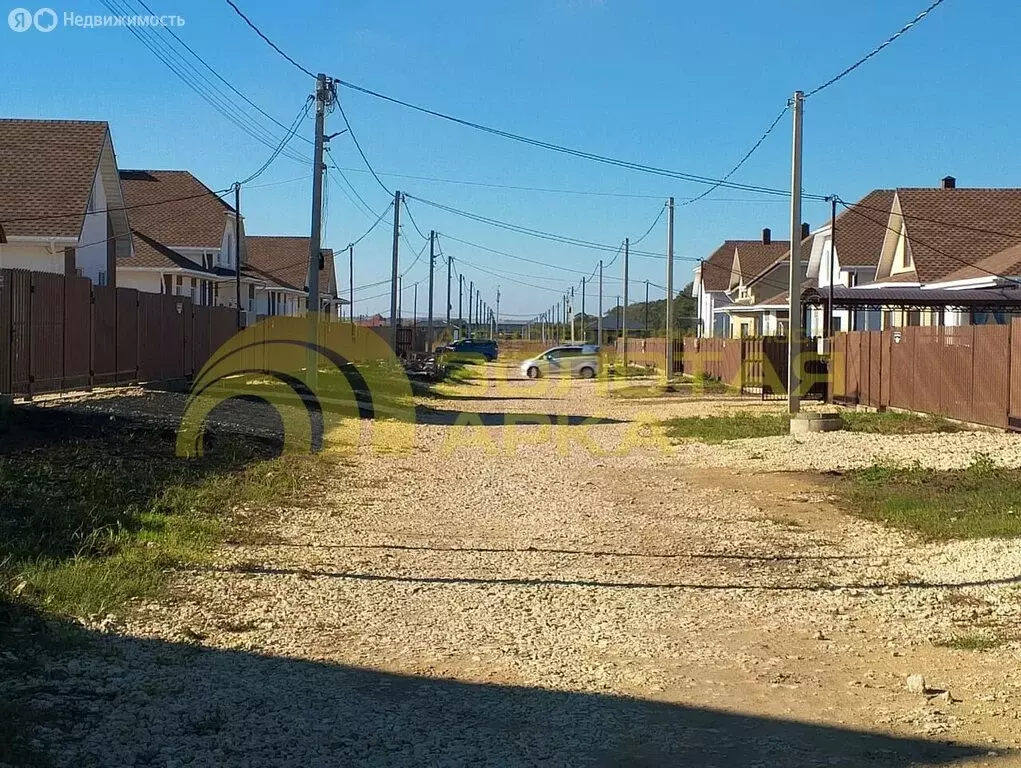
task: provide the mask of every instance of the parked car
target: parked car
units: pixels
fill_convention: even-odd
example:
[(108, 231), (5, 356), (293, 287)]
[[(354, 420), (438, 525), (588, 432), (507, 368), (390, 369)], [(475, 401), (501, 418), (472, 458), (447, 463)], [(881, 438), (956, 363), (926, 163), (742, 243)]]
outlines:
[(577, 376), (581, 378), (590, 379), (596, 376), (600, 369), (599, 348), (595, 345), (584, 345), (578, 344), (552, 348), (538, 356), (523, 362), (520, 367), (522, 375), (535, 379), (545, 376)]
[(492, 362), (498, 358), (498, 346), (496, 341), (483, 339), (466, 339), (457, 340), (439, 350), (454, 361), (477, 361), (483, 359), (487, 362)]

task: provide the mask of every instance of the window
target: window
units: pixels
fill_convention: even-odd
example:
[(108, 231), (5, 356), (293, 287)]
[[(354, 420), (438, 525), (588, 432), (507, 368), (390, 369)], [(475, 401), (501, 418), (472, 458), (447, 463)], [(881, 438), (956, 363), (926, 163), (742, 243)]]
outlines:
[(107, 276), (107, 272), (101, 270), (98, 274), (98, 286), (107, 286), (108, 284)]
[(848, 278), (847, 287), (855, 287), (858, 283), (858, 275), (856, 271), (850, 271), (848, 274)]
[(189, 295), (193, 302), (197, 301), (197, 278), (190, 278), (190, 288)]

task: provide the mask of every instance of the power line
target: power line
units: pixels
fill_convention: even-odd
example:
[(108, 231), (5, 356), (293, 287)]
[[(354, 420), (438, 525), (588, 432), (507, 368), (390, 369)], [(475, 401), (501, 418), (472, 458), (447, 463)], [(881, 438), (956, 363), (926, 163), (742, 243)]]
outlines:
[(720, 183), (715, 184), (707, 189), (697, 196), (680, 202), (677, 207), (683, 207), (690, 205), (703, 199), (709, 195), (717, 189), (731, 177), (758, 149), (777, 126), (790, 109), (789, 102), (761, 136), (732, 169), (726, 173)]
[(300, 64), (281, 49), (254, 24), (240, 9), (232, 0), (226, 0), (227, 3), (234, 11), (262, 40), (287, 61), (300, 71), (312, 78), (315, 79), (316, 75)]
[(348, 119), (342, 104), (337, 96), (335, 83), (331, 83), (334, 95), (334, 102), (337, 106), (343, 119), (348, 132), (356, 148), (367, 168), (381, 188), (392, 198), (393, 193), (383, 182), (375, 171), (364, 152)]
[(520, 256), (462, 239), (446, 233), (442, 233), (445, 237), (459, 243), (498, 255), (517, 260), (542, 266), (578, 274), (585, 274), (584, 271), (545, 262)]
[(931, 4), (882, 43), (835, 76), (805, 94), (806, 99), (829, 87), (848, 75), (887, 47), (908, 31), (933, 11), (937, 7), (945, 0), (934, 0)]
[[(233, 185), (217, 191), (208, 190), (201, 193), (152, 202), (142, 203), (126, 206), (102, 209), (88, 212), (90, 214), (106, 213), (124, 211), (185, 201), (210, 196), (218, 197), (233, 190)], [(84, 212), (40, 216), (3, 219), (4, 224), (79, 218), (84, 216)]]
[(379, 215), (373, 224), (359, 237), (355, 240), (349, 243), (349, 247), (357, 245), (368, 236), (371, 232), (375, 230), (376, 228), (386, 215), (393, 207), (393, 202), (391, 202)]
[(636, 239), (631, 241), (631, 245), (636, 245), (645, 239), (654, 229), (661, 219), (666, 209), (666, 205), (664, 204), (656, 218), (642, 236)]
[(309, 106), (315, 98), (310, 95), (306, 100), (281, 142), (261, 167), (244, 180), (238, 183), (244, 185), (262, 175), (272, 164), (295, 135), (300, 125), (303, 118), (307, 117)]
[[(460, 118), (383, 94), (336, 77), (336, 82), (343, 86), (388, 102), (480, 131), (552, 151), (618, 167), (710, 186), (714, 185), (746, 191), (783, 196), (789, 196), (789, 190), (732, 182), (624, 160), (572, 148), (532, 138), (502, 130)], [(823, 200), (825, 196), (805, 194), (808, 199)]]

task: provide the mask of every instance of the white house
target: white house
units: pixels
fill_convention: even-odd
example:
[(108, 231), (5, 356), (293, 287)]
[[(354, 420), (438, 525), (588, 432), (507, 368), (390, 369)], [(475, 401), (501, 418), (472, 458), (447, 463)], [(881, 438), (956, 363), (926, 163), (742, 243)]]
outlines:
[(116, 284), (115, 260), (130, 257), (132, 246), (114, 149), (107, 122), (95, 121), (35, 120), (0, 120), (0, 267), (85, 276), (100, 285)]

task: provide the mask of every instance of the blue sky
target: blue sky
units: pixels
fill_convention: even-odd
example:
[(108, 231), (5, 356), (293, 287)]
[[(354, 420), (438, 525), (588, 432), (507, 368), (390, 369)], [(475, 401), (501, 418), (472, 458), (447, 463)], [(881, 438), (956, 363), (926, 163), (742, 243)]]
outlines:
[[(723, 175), (765, 130), (795, 88), (810, 90), (858, 58), (922, 10), (925, 0), (884, 0), (831, 4), (796, 0), (714, 3), (655, 0), (526, 0), (329, 3), (237, 2), (281, 47), (307, 66), (391, 95), (506, 130), (594, 152), (706, 176)], [(853, 74), (805, 103), (804, 189), (854, 200), (877, 186), (933, 186), (947, 173), (958, 177), (960, 186), (1019, 186), (1021, 100), (1016, 99), (1021, 5), (1005, 0), (947, 0), (924, 21)], [(545, 193), (382, 176), (388, 187), (511, 223), (613, 245), (645, 233), (670, 194), (680, 200), (702, 192), (702, 186), (601, 165), (514, 143), (342, 90), (343, 103), (366, 155), (380, 173), (607, 194)], [(122, 27), (17, 33), (0, 26), (0, 115), (15, 117), (102, 119), (109, 121), (122, 168), (187, 168), (216, 190), (259, 167), (270, 152), (214, 111)], [(187, 22), (177, 33), (244, 94), (285, 125), (291, 122), (314, 84), (263, 44), (221, 0), (146, 0), (156, 14), (178, 14)], [(676, 215), (676, 253), (681, 260), (705, 257), (725, 238), (755, 237), (767, 225), (778, 239), (788, 237), (788, 201), (722, 188)], [(503, 314), (525, 315), (546, 309), (581, 275), (507, 259), (445, 239), (442, 246), (463, 273), (479, 282), (491, 306), (501, 284)], [(242, 199), (248, 230), (252, 234), (308, 234), (310, 189), (309, 168), (282, 157), (256, 183), (287, 182), (248, 190)], [(421, 227), (536, 260), (587, 272), (612, 254), (543, 241), (474, 222), (412, 202), (410, 209)], [(790, 123), (786, 118), (733, 180), (772, 187), (789, 187)], [(330, 182), (325, 244), (340, 250), (367, 229), (372, 219), (346, 196)], [(390, 228), (385, 222), (355, 250), (355, 287), (389, 277)], [(345, 135), (333, 140), (335, 159), (369, 207), (379, 213), (388, 202)], [(384, 286), (356, 291), (356, 312), (382, 311), (389, 305)], [(631, 278), (665, 283), (663, 261), (635, 257)], [(58, 13), (110, 14), (99, 0), (80, 0), (73, 6), (53, 6)], [(411, 309), (413, 283), (426, 278), (425, 257), (405, 277), (404, 311)], [(827, 204), (806, 202), (805, 218), (816, 226), (828, 217)], [(619, 259), (606, 281), (606, 306), (620, 293)], [(663, 221), (640, 246), (660, 252), (666, 245)], [(691, 261), (677, 262), (677, 288), (690, 279)], [(402, 242), (402, 269), (415, 259), (411, 246)], [(340, 131), (343, 120), (333, 112), (327, 130)], [(409, 225), (405, 233), (416, 248), (423, 242)], [(118, 0), (137, 13), (145, 13), (136, 0)], [(299, 134), (310, 138), (313, 122), (305, 120)], [(424, 312), (425, 282), (419, 291), (419, 311)], [(339, 282), (347, 288), (346, 258)]]

